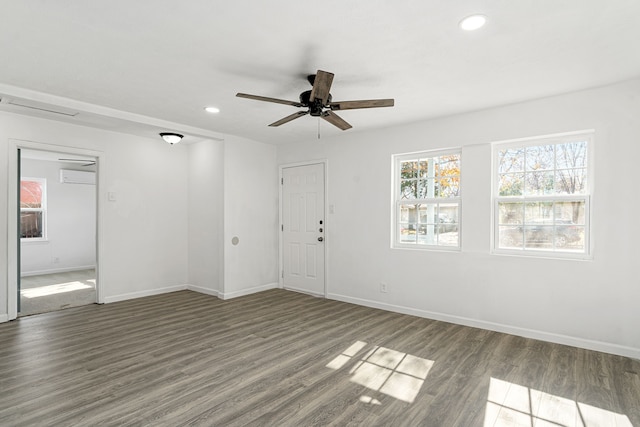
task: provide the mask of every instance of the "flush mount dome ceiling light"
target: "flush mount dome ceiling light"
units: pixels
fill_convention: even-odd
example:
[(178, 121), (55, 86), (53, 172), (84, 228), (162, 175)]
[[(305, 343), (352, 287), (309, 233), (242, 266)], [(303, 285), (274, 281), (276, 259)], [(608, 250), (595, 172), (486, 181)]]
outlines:
[(168, 132), (164, 132), (159, 134), (166, 142), (172, 145), (177, 143), (181, 141), (181, 140), (184, 136), (180, 134)]
[(485, 15), (478, 14), (468, 16), (461, 20), (459, 24), (460, 28), (466, 31), (473, 31), (478, 29), (485, 25), (487, 19)]

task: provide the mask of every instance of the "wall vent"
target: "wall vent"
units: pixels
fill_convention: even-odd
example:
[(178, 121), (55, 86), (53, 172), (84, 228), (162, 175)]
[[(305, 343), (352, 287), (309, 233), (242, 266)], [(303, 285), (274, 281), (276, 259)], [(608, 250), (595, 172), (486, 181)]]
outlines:
[(3, 98), (1, 102), (2, 104), (9, 105), (34, 110), (50, 113), (73, 117), (79, 114), (78, 111), (73, 110), (58, 106), (34, 101), (22, 99), (15, 99)]
[(70, 184), (86, 184), (95, 185), (96, 177), (95, 172), (87, 171), (82, 171), (66, 169), (60, 169), (60, 182)]

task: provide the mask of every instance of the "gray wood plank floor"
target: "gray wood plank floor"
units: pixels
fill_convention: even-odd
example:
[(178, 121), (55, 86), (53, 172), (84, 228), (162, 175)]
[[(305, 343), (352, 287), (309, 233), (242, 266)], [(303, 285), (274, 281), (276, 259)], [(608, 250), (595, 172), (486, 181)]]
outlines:
[(93, 305), (23, 318), (0, 326), (0, 426), (95, 425), (311, 426), (320, 425), (409, 426), (640, 426), (640, 361), (632, 359), (352, 305), (281, 290), (274, 290), (227, 301), (188, 291), (184, 291), (99, 306)]

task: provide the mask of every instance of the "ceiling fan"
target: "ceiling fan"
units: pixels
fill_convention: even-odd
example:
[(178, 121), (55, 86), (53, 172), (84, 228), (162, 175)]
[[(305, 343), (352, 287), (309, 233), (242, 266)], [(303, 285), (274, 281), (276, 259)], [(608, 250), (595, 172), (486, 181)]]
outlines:
[(342, 110), (385, 107), (390, 107), (394, 106), (394, 99), (382, 99), (366, 100), (344, 101), (336, 102), (332, 101), (332, 96), (330, 90), (334, 76), (334, 74), (326, 71), (318, 70), (316, 74), (307, 76), (307, 79), (312, 86), (312, 89), (301, 93), (299, 97), (299, 102), (242, 93), (236, 93), (237, 97), (245, 98), (262, 101), (283, 104), (301, 108), (307, 108), (307, 111), (299, 111), (270, 124), (271, 127), (276, 127), (308, 114), (316, 117), (320, 117), (342, 130), (346, 130), (353, 127), (333, 111)]

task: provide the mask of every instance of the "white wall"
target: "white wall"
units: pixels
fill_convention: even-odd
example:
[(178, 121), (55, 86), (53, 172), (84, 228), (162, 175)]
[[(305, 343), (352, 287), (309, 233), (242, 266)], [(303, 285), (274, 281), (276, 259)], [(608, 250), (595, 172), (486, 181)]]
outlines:
[[(345, 133), (337, 138), (278, 147), (278, 164), (324, 158), (328, 159), (328, 200), (336, 209), (326, 220), (328, 297), (429, 317), (640, 358), (640, 309), (640, 281), (633, 265), (639, 259), (640, 223), (636, 218), (640, 208), (636, 185), (640, 180), (640, 169), (637, 165), (640, 154), (640, 79), (606, 87), (456, 116), (363, 133)], [(594, 253), (591, 261), (539, 259), (491, 254), (491, 142), (509, 139), (581, 130), (595, 129), (594, 157), (595, 175), (592, 204)], [(391, 196), (391, 154), (446, 147), (462, 147), (463, 237), (461, 252), (446, 252), (390, 249)], [(388, 283), (388, 294), (379, 293), (379, 282)]]
[(223, 289), (223, 261), (224, 211), (223, 207), (224, 195), (224, 142), (218, 141), (204, 141), (189, 146), (189, 283), (194, 290), (219, 296)]
[[(102, 226), (101, 259), (99, 278), (106, 302), (172, 290), (187, 283), (188, 277), (188, 157), (187, 146), (165, 144), (160, 138), (146, 138), (6, 113), (0, 113), (0, 164), (5, 172), (8, 166), (8, 139), (15, 139), (87, 149), (102, 152), (99, 170), (105, 186), (97, 189)], [(0, 242), (6, 242), (0, 246), (0, 318), (7, 317), (7, 246), (7, 227), (3, 225), (0, 229)], [(7, 224), (8, 175), (0, 172), (0, 224)], [(107, 192), (115, 192), (117, 201), (107, 201)]]
[(69, 169), (71, 165), (58, 162), (23, 158), (21, 164), (22, 177), (46, 179), (46, 241), (30, 242), (23, 241), (21, 245), (21, 271), (22, 275), (37, 274), (44, 274), (52, 272), (94, 267), (96, 262), (96, 186), (92, 185), (60, 183), (59, 169)]
[[(238, 137), (229, 136), (225, 140), (224, 162), (224, 298), (229, 298), (278, 286), (278, 169), (276, 163), (276, 147)], [(233, 245), (232, 240), (236, 236), (239, 241), (237, 245)]]

